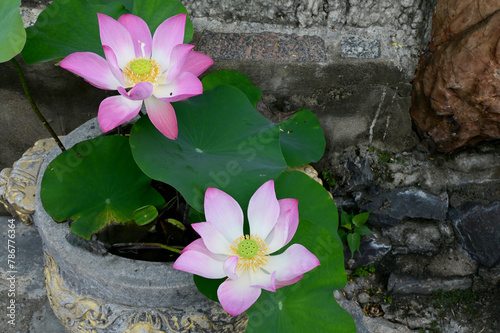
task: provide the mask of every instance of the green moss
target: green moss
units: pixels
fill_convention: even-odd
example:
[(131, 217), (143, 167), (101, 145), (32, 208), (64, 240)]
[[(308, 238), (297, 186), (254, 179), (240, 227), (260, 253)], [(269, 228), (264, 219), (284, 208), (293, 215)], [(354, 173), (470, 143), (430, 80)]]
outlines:
[(461, 310), (462, 312), (471, 314), (473, 317), (477, 317), (479, 314), (474, 307), (474, 303), (477, 299), (477, 295), (470, 290), (454, 290), (445, 292), (441, 291), (433, 292), (430, 302), (438, 311), (440, 316), (444, 318), (447, 311), (453, 310), (454, 311)]

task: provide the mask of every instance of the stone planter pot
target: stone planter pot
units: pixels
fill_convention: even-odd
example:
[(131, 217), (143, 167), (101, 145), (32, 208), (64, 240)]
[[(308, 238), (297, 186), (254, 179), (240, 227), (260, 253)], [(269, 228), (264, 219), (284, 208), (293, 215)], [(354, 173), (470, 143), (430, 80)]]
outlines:
[[(244, 332), (248, 317), (244, 314), (234, 318), (226, 313), (218, 303), (213, 302), (197, 291), (190, 274), (172, 269), (173, 263), (163, 263), (132, 260), (109, 254), (99, 255), (71, 245), (67, 240), (70, 230), (67, 223), (56, 223), (45, 211), (40, 200), (40, 182), (47, 166), (60, 152), (59, 148), (55, 148), (49, 154), (42, 165), (39, 175), (34, 217), (34, 221), (44, 243), (46, 289), (51, 306), (55, 314), (70, 332), (118, 332), (122, 333), (149, 332)], [(95, 118), (79, 127), (63, 140), (66, 147), (70, 147), (79, 142), (102, 134)]]

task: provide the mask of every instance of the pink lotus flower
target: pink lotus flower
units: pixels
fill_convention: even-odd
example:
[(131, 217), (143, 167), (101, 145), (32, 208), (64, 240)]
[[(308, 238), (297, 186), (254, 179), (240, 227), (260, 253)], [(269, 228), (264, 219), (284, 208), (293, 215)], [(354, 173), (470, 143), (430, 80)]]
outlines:
[(178, 133), (175, 111), (170, 103), (201, 94), (204, 90), (198, 76), (213, 64), (213, 60), (201, 53), (193, 51), (194, 45), (183, 44), (186, 14), (179, 14), (168, 19), (159, 25), (153, 37), (146, 23), (139, 17), (129, 14), (122, 15), (118, 21), (104, 14), (98, 14), (100, 36), (106, 59), (92, 52), (77, 52), (69, 55), (61, 62), (60, 66), (82, 77), (91, 84), (101, 89), (118, 91), (120, 95), (109, 97), (103, 100), (98, 110), (98, 120), (103, 132), (108, 131), (135, 117), (141, 109), (143, 100), (150, 119), (154, 126), (168, 138), (175, 139)]
[(243, 214), (239, 205), (231, 196), (215, 188), (207, 188), (204, 205), (207, 222), (192, 224), (193, 228), (201, 237), (187, 246), (174, 264), (173, 268), (213, 279), (228, 277), (219, 287), (217, 292), (220, 303), (229, 314), (235, 316), (247, 310), (259, 297), (262, 289), (274, 292), (278, 288), (292, 284), (301, 280), (303, 274), (320, 265), (319, 260), (301, 244), (293, 244), (280, 255), (270, 255), (289, 243), (297, 229), (299, 220), (298, 211), (298, 199), (276, 199), (273, 181), (268, 181), (257, 190), (250, 200), (248, 210), (248, 217), (251, 235), (243, 235)]

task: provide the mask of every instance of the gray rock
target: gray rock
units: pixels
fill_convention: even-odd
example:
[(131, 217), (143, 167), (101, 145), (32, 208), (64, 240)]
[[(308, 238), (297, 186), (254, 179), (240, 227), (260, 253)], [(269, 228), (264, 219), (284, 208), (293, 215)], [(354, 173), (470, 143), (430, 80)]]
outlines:
[(392, 248), (391, 244), (387, 238), (376, 235), (372, 235), (368, 237), (363, 237), (360, 243), (360, 253), (355, 252), (353, 259), (353, 261), (349, 260), (352, 256), (348, 247), (344, 247), (344, 259), (346, 264), (352, 269), (365, 266), (371, 264), (375, 264), (381, 261), (382, 259)]
[(448, 207), (448, 194), (445, 192), (438, 196), (429, 193), (420, 189), (411, 187), (409, 188), (400, 188), (393, 191), (372, 188), (370, 192), (363, 192), (357, 193), (356, 200), (359, 206), (364, 210), (372, 212), (370, 219), (370, 223), (377, 225), (385, 225), (396, 226), (404, 217), (432, 219), (440, 221), (445, 220)]
[(358, 302), (362, 303), (366, 303), (370, 302), (370, 297), (366, 292), (362, 292), (357, 295), (357, 298)]
[(356, 156), (349, 159), (346, 163), (346, 169), (349, 174), (349, 179), (345, 180), (344, 188), (349, 191), (354, 191), (363, 189), (371, 185), (374, 179), (374, 175), (372, 170), (370, 166), (370, 160), (366, 158), (360, 158)]
[(472, 279), (463, 277), (459, 278), (443, 279), (435, 278), (419, 279), (408, 276), (402, 276), (392, 273), (391, 274), (388, 281), (387, 290), (396, 294), (412, 294), (429, 295), (438, 290), (447, 291), (458, 289), (469, 289), (472, 285)]
[(468, 276), (477, 273), (478, 267), (478, 263), (472, 260), (468, 254), (463, 249), (449, 248), (433, 257), (428, 266), (429, 273), (433, 276), (449, 277), (456, 276)]
[(357, 37), (351, 36), (353, 37), (342, 37), (341, 44), (342, 56), (348, 58), (379, 58), (381, 54), (380, 47), (380, 40), (367, 40)]
[(257, 33), (221, 33), (208, 31), (204, 31), (197, 46), (197, 51), (201, 52), (215, 59), (228, 60), (276, 61), (277, 62), (327, 62), (327, 55), (325, 43), (323, 39), (317, 36), (299, 36), (295, 34), (285, 34), (269, 32)]
[(500, 287), (500, 264), (495, 267), (491, 268), (479, 267), (477, 279), (474, 282), (473, 288), (476, 292), (476, 290), (484, 290), (488, 291), (495, 287)]
[(347, 300), (340, 291), (335, 291), (334, 295), (339, 305), (345, 309), (353, 318), (356, 324), (356, 333), (409, 333), (413, 332), (403, 325), (389, 321), (381, 317), (376, 317), (374, 318), (367, 316), (356, 302), (352, 300)]
[(450, 211), (450, 216), (458, 233), (462, 236), (463, 246), (472, 257), (482, 264), (488, 267), (492, 267), (498, 263), (500, 259), (500, 225), (499, 221), (500, 211), (500, 202), (497, 201), (486, 205), (476, 202), (468, 202)]
[(384, 229), (384, 235), (390, 238), (393, 245), (397, 245), (398, 248), (402, 247), (407, 249), (407, 253), (431, 254), (437, 251), (440, 245), (441, 237), (441, 233), (438, 225), (434, 223), (411, 221), (405, 221), (391, 228)]

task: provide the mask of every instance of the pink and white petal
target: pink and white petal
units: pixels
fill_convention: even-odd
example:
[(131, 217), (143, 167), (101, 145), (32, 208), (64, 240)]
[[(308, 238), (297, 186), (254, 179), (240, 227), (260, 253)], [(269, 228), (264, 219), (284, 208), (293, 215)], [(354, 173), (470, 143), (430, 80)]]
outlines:
[(248, 273), (250, 277), (250, 283), (252, 287), (256, 287), (267, 290), (273, 292), (277, 291), (276, 290), (275, 279), (275, 273), (277, 272), (273, 272), (270, 274), (260, 269), (256, 270), (258, 271), (252, 272), (254, 271), (249, 271)]
[(100, 104), (98, 112), (98, 121), (103, 132), (106, 132), (134, 118), (139, 112), (142, 105), (142, 101), (134, 101), (126, 98), (120, 95), (112, 96), (105, 99)]
[[(287, 230), (288, 228), (288, 233), (287, 238), (284, 245), (288, 244), (295, 234), (298, 227), (299, 221), (298, 200), (291, 198), (282, 199), (278, 200), (280, 207), (280, 216), (278, 217), (278, 221), (284, 220), (284, 223), (288, 225)], [(284, 212), (283, 217), (281, 213), (281, 212)]]
[(180, 72), (189, 72), (197, 76), (201, 74), (213, 64), (215, 61), (208, 56), (202, 53), (195, 51), (191, 51), (187, 56), (181, 69)]
[(316, 256), (313, 254), (303, 246), (299, 244), (293, 244), (281, 254), (270, 257), (268, 264), (263, 268), (269, 272), (276, 272), (276, 281), (285, 281), (295, 279), (296, 277), (305, 273), (320, 265), (320, 263)]
[(169, 102), (163, 101), (156, 98), (153, 96), (144, 100), (146, 107), (147, 112), (151, 121), (156, 128), (164, 135), (168, 138), (174, 140), (177, 138), (178, 132), (177, 121), (174, 108)]
[(203, 93), (203, 86), (201, 82), (198, 77), (191, 73), (185, 72), (179, 75), (175, 80), (165, 84), (161, 84), (155, 87), (153, 94), (158, 98), (168, 102), (174, 102), (183, 100)]
[(298, 282), (302, 279), (303, 275), (300, 275), (296, 277), (289, 280), (283, 281), (276, 280), (276, 289), (290, 285)]
[(202, 276), (206, 278), (214, 279), (226, 277), (223, 267), (223, 262), (215, 259), (209, 256), (204, 253), (195, 251), (185, 251), (178, 257), (174, 263), (173, 268), (179, 270)]
[(104, 53), (110, 69), (115, 78), (119, 81), (122, 86), (125, 86), (125, 81), (122, 70), (119, 68), (116, 56), (113, 51), (109, 46), (104, 45), (103, 47)]
[(211, 224), (215, 229), (219, 230), (226, 240), (230, 243), (243, 235), (243, 223), (244, 219), (242, 210), (238, 203), (231, 196), (220, 190), (215, 188), (208, 188), (205, 194), (204, 203), (204, 211), (207, 222)]
[(250, 280), (247, 274), (243, 274), (236, 280), (228, 279), (220, 285), (217, 291), (218, 298), (223, 308), (232, 316), (236, 316), (247, 310), (259, 297), (261, 293), (261, 288), (249, 286)]
[(255, 234), (265, 240), (276, 224), (280, 211), (279, 203), (276, 197), (274, 186), (274, 181), (270, 180), (263, 184), (253, 195), (250, 200), (248, 208), (248, 219), (250, 227), (250, 233)]
[(170, 59), (171, 53), (175, 45), (183, 44), (187, 14), (178, 14), (166, 20), (158, 26), (153, 36), (152, 45), (152, 58), (160, 63), (161, 68), (170, 68)]
[(293, 237), (297, 229), (299, 221), (298, 204), (298, 199), (288, 198), (278, 200), (280, 208), (280, 213), (275, 226), (264, 241), (268, 244), (269, 253), (273, 253), (288, 244)]
[(265, 240), (265, 242), (268, 246), (268, 250), (270, 254), (275, 252), (284, 247), (287, 242), (289, 231), (289, 223), (287, 223), (290, 219), (289, 215), (293, 214), (291, 210), (287, 210), (286, 212), (280, 212), (280, 216), (276, 225), (271, 231), (268, 236)]
[(238, 279), (238, 275), (236, 273), (237, 264), (239, 257), (237, 256), (231, 256), (225, 260), (223, 265), (224, 271), (226, 275), (230, 279), (234, 279), (232, 280)]
[(98, 13), (99, 29), (102, 46), (106, 45), (110, 47), (116, 55), (119, 68), (124, 68), (129, 61), (135, 58), (135, 53), (131, 35), (130, 34), (125, 27), (116, 20), (102, 13)]
[(149, 82), (138, 82), (132, 89), (128, 91), (124, 88), (119, 86), (117, 90), (120, 94), (126, 98), (137, 101), (139, 100), (141, 101), (146, 99), (152, 96), (153, 90), (153, 84)]
[(106, 59), (92, 52), (77, 52), (69, 55), (60, 62), (60, 66), (65, 69), (81, 77), (94, 86), (100, 89), (109, 90), (116, 90), (120, 83), (113, 74)]
[(265, 240), (269, 248), (269, 253), (272, 253), (278, 250), (290, 242), (294, 235), (297, 229), (299, 221), (298, 204), (298, 199), (287, 198), (278, 200), (280, 208), (280, 213), (276, 225)]
[(177, 44), (173, 49), (170, 58), (170, 68), (164, 70), (168, 70), (167, 79), (166, 77), (166, 82), (169, 82), (173, 80), (181, 73), (180, 71), (188, 55), (194, 47), (194, 45), (186, 44)]
[[(147, 24), (143, 19), (137, 16), (130, 14), (123, 14), (117, 21), (124, 26), (127, 30), (131, 36), (136, 58), (142, 57), (147, 58), (151, 57), (152, 43), (152, 38), (151, 33)], [(141, 43), (144, 43), (144, 56), (143, 53)]]
[(215, 254), (228, 255), (230, 252), (230, 241), (228, 241), (221, 231), (220, 231), (209, 222), (201, 222), (199, 223), (194, 223), (191, 225), (196, 232), (201, 236), (205, 245), (209, 251)]

